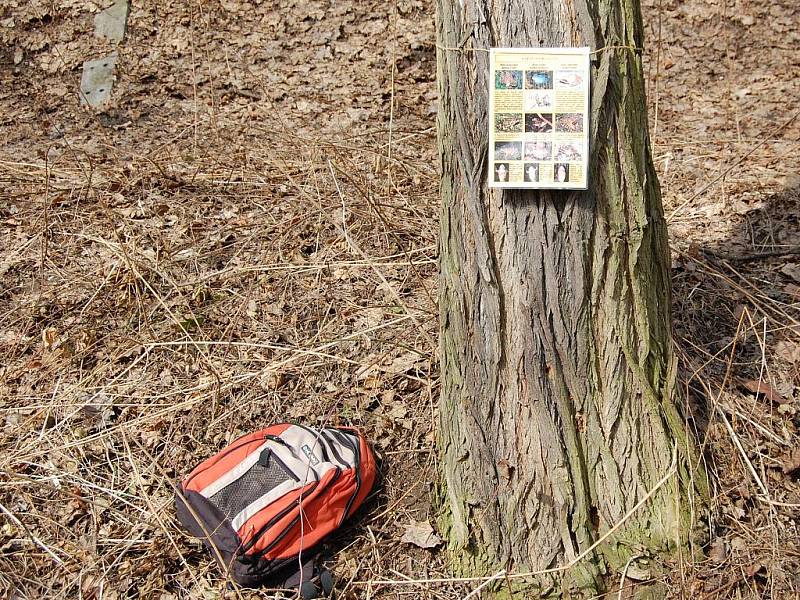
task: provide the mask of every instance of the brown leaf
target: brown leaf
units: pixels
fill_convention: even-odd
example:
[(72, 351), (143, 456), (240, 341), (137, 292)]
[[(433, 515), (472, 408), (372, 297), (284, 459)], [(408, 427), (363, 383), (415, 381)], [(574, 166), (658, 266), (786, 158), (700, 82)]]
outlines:
[(722, 563), (726, 560), (727, 553), (724, 540), (721, 538), (717, 538), (712, 542), (708, 553), (708, 557), (712, 560), (717, 563)]
[(755, 394), (762, 394), (769, 400), (778, 404), (788, 404), (790, 401), (786, 399), (774, 388), (766, 382), (757, 380), (748, 380), (743, 382), (743, 385), (746, 389)]
[(423, 359), (419, 353), (411, 351), (409, 351), (393, 359), (392, 363), (385, 369), (387, 373), (399, 374), (406, 373), (414, 368), (418, 363), (422, 363)]
[(56, 328), (50, 327), (42, 330), (42, 340), (44, 348), (48, 350), (54, 347), (59, 338)]
[(793, 263), (789, 263), (784, 265), (781, 269), (781, 273), (793, 279), (797, 282), (800, 282), (800, 265)]
[(795, 448), (788, 457), (784, 460), (782, 468), (784, 474), (790, 476), (796, 476), (800, 475), (800, 448)]
[(800, 345), (794, 343), (790, 341), (779, 341), (775, 346), (776, 354), (788, 361), (794, 363), (800, 362)]
[(744, 573), (747, 578), (751, 578), (758, 574), (762, 570), (763, 566), (760, 562), (757, 561), (744, 568)]
[(405, 532), (401, 539), (402, 542), (412, 544), (422, 548), (434, 548), (444, 542), (434, 531), (430, 523), (426, 521), (415, 522), (405, 526)]

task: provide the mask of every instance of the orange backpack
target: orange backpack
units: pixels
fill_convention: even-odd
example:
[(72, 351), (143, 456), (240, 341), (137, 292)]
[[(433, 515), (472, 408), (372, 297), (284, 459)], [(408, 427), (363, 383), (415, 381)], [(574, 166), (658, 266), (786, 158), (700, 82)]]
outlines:
[(349, 428), (331, 428), (315, 429), (299, 425), (279, 424), (241, 437), (194, 469), (180, 485), (176, 497), (178, 520), (193, 534), (201, 538), (234, 581), (247, 587), (265, 584), (280, 588), (299, 587), (315, 574), (310, 562), (322, 539), (341, 525), (363, 502), (372, 488), (376, 475), (375, 458), (365, 438), (357, 430)]

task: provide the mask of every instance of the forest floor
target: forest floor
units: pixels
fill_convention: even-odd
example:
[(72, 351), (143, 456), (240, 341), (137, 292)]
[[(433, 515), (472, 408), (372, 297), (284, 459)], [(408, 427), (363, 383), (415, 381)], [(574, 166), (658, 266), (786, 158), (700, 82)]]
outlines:
[[(11, 598), (232, 598), (209, 555), (175, 524), (171, 482), (242, 433), (284, 420), (359, 426), (373, 440), (382, 462), (382, 485), (354, 520), (328, 543), (340, 598), (463, 598), (477, 583), (409, 584), (408, 579), (447, 578), (443, 551), (412, 546), (401, 538), (412, 524), (435, 523), (437, 357), (436, 259), (438, 214), (435, 119), (436, 100), (433, 2), (419, 0), (349, 3), (308, 0), (135, 3), (127, 37), (120, 47), (113, 101), (100, 113), (79, 108), (77, 90), (83, 61), (106, 55), (112, 47), (92, 35), (94, 8), (80, 0), (10, 0), (0, 7), (0, 565), (0, 596)], [(715, 480), (709, 544), (695, 561), (667, 566), (662, 576), (674, 598), (800, 598), (800, 413), (800, 34), (800, 12), (794, 0), (646, 0), (644, 10), (651, 138), (671, 233), (676, 341), (681, 362), (680, 380)], [(272, 598), (267, 591), (245, 591), (241, 598)], [(642, 583), (625, 578), (623, 598)]]

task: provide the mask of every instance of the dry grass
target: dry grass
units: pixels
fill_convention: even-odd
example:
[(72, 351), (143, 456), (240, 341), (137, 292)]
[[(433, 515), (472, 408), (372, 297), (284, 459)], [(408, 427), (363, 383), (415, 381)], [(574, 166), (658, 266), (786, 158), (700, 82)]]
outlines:
[[(400, 543), (404, 524), (430, 518), (436, 456), (433, 445), (437, 383), (436, 249), (438, 225), (434, 132), (429, 104), (434, 97), (432, 19), (429, 4), (338, 6), (309, 2), (301, 14), (226, 0), (219, 5), (169, 3), (133, 10), (129, 38), (121, 52), (116, 104), (100, 115), (82, 113), (72, 95), (81, 61), (107, 49), (90, 37), (91, 14), (67, 1), (14, 8), (16, 26), (2, 37), (0, 207), (0, 594), (16, 598), (271, 598), (270, 591), (230, 593), (209, 555), (174, 523), (171, 482), (239, 434), (281, 420), (357, 425), (373, 440), (382, 460), (382, 484), (355, 522), (331, 540), (332, 563), (343, 598), (478, 598), (484, 581), (450, 580), (441, 555)], [(674, 305), (683, 390), (715, 480), (710, 547), (663, 578), (675, 597), (787, 598), (798, 597), (800, 485), (784, 471), (798, 445), (797, 385), (800, 379), (800, 295), (791, 275), (798, 246), (798, 195), (786, 173), (797, 172), (798, 123), (779, 110), (800, 89), (780, 47), (762, 69), (784, 82), (762, 89), (730, 61), (723, 87), (710, 89), (699, 67), (747, 38), (727, 20), (703, 49), (690, 45), (721, 7), (667, 2), (647, 7), (649, 40), (670, 39), (649, 53), (651, 102), (658, 105), (653, 148), (673, 232)], [(785, 398), (783, 405), (746, 391), (747, 380), (765, 381)], [(627, 569), (613, 598), (636, 588)], [(747, 85), (742, 106), (729, 101)], [(756, 2), (752, 14), (771, 9)]]
[[(33, 236), (8, 253), (16, 285), (7, 287), (6, 338), (3, 400), (6, 423), (2, 464), (5, 512), (18, 524), (34, 517), (36, 533), (9, 529), (8, 591), (20, 585), (14, 573), (38, 571), (51, 560), (60, 566), (27, 592), (75, 597), (78, 591), (100, 594), (101, 582), (123, 595), (133, 587), (145, 596), (165, 588), (181, 595), (214, 589), (216, 574), (198, 547), (179, 532), (173, 519), (170, 481), (241, 432), (283, 419), (361, 426), (393, 454), (382, 494), (401, 498), (398, 490), (413, 482), (395, 472), (416, 471), (419, 459), (430, 465), (431, 402), (436, 377), (429, 364), (436, 332), (433, 229), (435, 222), (431, 169), (396, 151), (403, 168), (393, 174), (394, 186), (410, 189), (407, 170), (425, 178), (430, 193), (411, 202), (383, 188), (383, 178), (351, 167), (381, 155), (378, 143), (362, 138), (358, 149), (330, 143), (323, 152), (281, 157), (268, 152), (229, 186), (220, 165), (193, 173), (192, 181), (172, 180), (168, 201), (164, 199), (160, 170), (175, 173), (181, 166), (165, 161), (156, 169), (126, 173), (124, 163), (103, 165), (101, 186), (82, 180), (82, 168), (63, 159), (59, 171), (50, 170), (49, 190), (69, 190), (76, 201), (49, 207), (46, 225), (39, 205), (22, 202), (13, 218), (32, 226)], [(42, 173), (28, 167), (13, 178), (15, 187), (38, 186)], [(402, 512), (395, 510), (379, 524), (386, 536)], [(260, 148), (281, 147), (281, 137), (258, 136)], [(425, 484), (414, 495), (427, 496)]]

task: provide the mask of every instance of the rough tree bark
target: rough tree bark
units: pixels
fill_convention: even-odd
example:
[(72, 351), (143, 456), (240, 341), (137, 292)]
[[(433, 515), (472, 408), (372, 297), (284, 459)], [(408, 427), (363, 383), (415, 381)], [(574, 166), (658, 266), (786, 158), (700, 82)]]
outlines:
[[(540, 570), (568, 563), (611, 528), (669, 472), (676, 452), (676, 474), (585, 560), (562, 576), (535, 579), (540, 592), (603, 588), (603, 575), (620, 571), (632, 556), (672, 557), (690, 541), (705, 494), (706, 476), (697, 467), (697, 450), (674, 397), (675, 359), (671, 346), (669, 253), (660, 192), (649, 149), (641, 56), (642, 22), (638, 0), (437, 0), (439, 106), (438, 129), (442, 171), (441, 190), (440, 290), (442, 390), (440, 409), (443, 519), (454, 569), (462, 574), (490, 574), (501, 568), (517, 571)], [(487, 187), (488, 53), (474, 47), (589, 46), (601, 50), (592, 56), (590, 189), (586, 192), (490, 191)]]

